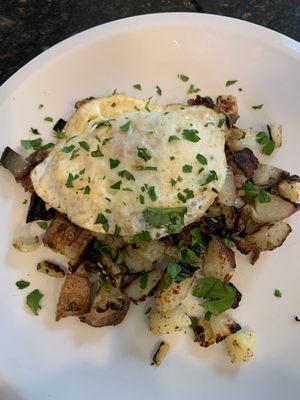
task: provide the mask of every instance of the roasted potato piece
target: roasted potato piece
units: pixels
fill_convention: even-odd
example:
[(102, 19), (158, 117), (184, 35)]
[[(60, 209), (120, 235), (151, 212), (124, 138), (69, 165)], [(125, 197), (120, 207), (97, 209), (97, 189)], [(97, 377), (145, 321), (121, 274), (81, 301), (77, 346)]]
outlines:
[(285, 199), (291, 202), (295, 203), (299, 201), (300, 197), (300, 178), (297, 176), (292, 176), (281, 180), (277, 186), (277, 189), (280, 196)]
[[(139, 275), (130, 283), (127, 287), (123, 288), (123, 292), (133, 301), (137, 303), (145, 300), (149, 295), (155, 287), (163, 275), (163, 271), (159, 270), (153, 270), (146, 273)], [(142, 281), (145, 276), (145, 282)]]
[(158, 348), (153, 357), (153, 361), (151, 365), (155, 365), (159, 366), (162, 362), (166, 356), (170, 348), (169, 344), (165, 342), (161, 342)]
[(245, 148), (252, 150), (252, 151), (257, 158), (261, 153), (261, 146), (256, 140), (256, 132), (251, 128), (246, 130), (245, 129), (245, 134), (243, 138), (235, 139), (234, 137), (230, 137), (227, 143), (231, 151), (234, 152), (242, 150)]
[(229, 336), (225, 341), (226, 347), (232, 363), (247, 362), (252, 358), (253, 354), (253, 350), (255, 343), (255, 335), (251, 332), (246, 333), (238, 332), (233, 335)]
[(245, 240), (246, 240), (253, 245), (260, 251), (274, 250), (276, 248), (281, 246), (285, 240), (292, 230), (289, 224), (283, 221), (279, 221), (271, 224), (265, 225), (255, 232), (250, 235), (246, 235)]
[(124, 274), (128, 271), (126, 266), (122, 263), (118, 264), (118, 263), (113, 261), (110, 255), (102, 253), (100, 255), (100, 262), (103, 269), (107, 275), (108, 275), (114, 286), (119, 287), (120, 287)]
[(65, 275), (65, 271), (59, 266), (58, 265), (51, 262), (44, 260), (46, 261), (42, 261), (37, 264), (37, 270), (42, 273), (49, 276), (56, 278), (63, 278)]
[(125, 252), (124, 257), (125, 263), (131, 272), (138, 272), (149, 271), (153, 269), (153, 263), (157, 260), (163, 255), (165, 248), (164, 242), (159, 241), (155, 240), (148, 243), (143, 243), (136, 245), (128, 246)]
[(259, 164), (257, 168), (254, 172), (252, 176), (252, 179), (254, 183), (260, 186), (269, 186), (273, 183), (280, 179), (283, 173), (284, 172), (280, 169), (267, 164)]
[(232, 239), (233, 240), (235, 244), (237, 249), (243, 254), (246, 255), (250, 253), (253, 249), (253, 245), (250, 243), (244, 238), (237, 236), (233, 236)]
[(214, 108), (214, 103), (210, 96), (203, 97), (199, 95), (195, 95), (197, 96), (193, 99), (189, 99), (188, 102), (188, 104), (189, 106), (202, 105), (212, 109)]
[(80, 318), (81, 322), (83, 322), (94, 327), (113, 326), (120, 324), (124, 319), (127, 313), (130, 306), (130, 301), (126, 295), (122, 294), (120, 290), (116, 288), (112, 288), (108, 291), (101, 287), (100, 286), (97, 296), (96, 296), (90, 312), (86, 315)]
[(179, 307), (173, 310), (165, 312), (161, 312), (155, 309), (151, 311), (149, 315), (150, 323), (150, 329), (154, 335), (161, 336), (177, 331), (181, 331), (190, 326), (191, 321), (188, 315), (182, 310)]
[(234, 175), (231, 167), (229, 166), (228, 165), (226, 179), (224, 184), (221, 190), (218, 194), (218, 200), (222, 205), (229, 206), (234, 206), (237, 195), (237, 193)]
[(81, 228), (75, 225), (60, 215), (57, 215), (52, 221), (48, 227), (44, 236), (43, 241), (44, 245), (50, 247), (54, 251), (63, 255), (70, 259), (69, 263), (70, 267), (79, 266), (82, 256), (86, 247), (93, 237), (89, 231)]
[(240, 209), (235, 220), (235, 224), (234, 229), (236, 233), (251, 233), (255, 231), (258, 227), (264, 224), (264, 222), (259, 220), (256, 215), (254, 208), (251, 205), (247, 204)]
[(233, 153), (233, 158), (238, 167), (243, 171), (246, 177), (251, 178), (254, 172), (257, 168), (259, 164), (258, 160), (253, 153), (249, 148), (244, 148), (243, 150), (237, 151)]
[(236, 266), (234, 252), (223, 243), (222, 239), (214, 235), (211, 241), (210, 241), (207, 254), (205, 255), (204, 268), (204, 272), (205, 276), (218, 278), (227, 284), (233, 275)]
[(181, 303), (186, 297), (191, 287), (194, 278), (188, 278), (180, 282), (173, 282), (169, 288), (158, 291), (156, 295), (156, 307), (158, 311), (163, 312), (173, 310), (181, 304)]
[(62, 318), (69, 316), (78, 316), (86, 314), (90, 310), (91, 296), (91, 286), (90, 281), (86, 278), (69, 274), (67, 274), (64, 282), (62, 286), (58, 301), (56, 313), (56, 321), (58, 321)]
[[(207, 211), (204, 218), (204, 222), (207, 226), (209, 232), (212, 233), (215, 231), (221, 231), (225, 229), (232, 230), (234, 226), (235, 218), (235, 211), (234, 207), (221, 204), (217, 203), (213, 203)], [(217, 218), (221, 216), (225, 217), (224, 218), (225, 226), (220, 226), (222, 225), (222, 221)], [(213, 228), (213, 221), (209, 221), (209, 219), (213, 219), (211, 218), (216, 219), (216, 229)]]
[(273, 140), (275, 144), (275, 148), (280, 148), (282, 144), (282, 125), (278, 123), (268, 124), (267, 126), (271, 139)]
[(235, 97), (230, 95), (226, 96), (227, 95), (223, 95), (217, 97), (215, 110), (226, 115), (229, 128), (230, 128), (235, 124), (239, 117), (238, 112), (238, 108), (237, 101)]
[(76, 110), (80, 108), (83, 105), (95, 99), (95, 97), (91, 96), (90, 97), (79, 100), (75, 103), (75, 106), (74, 106)]
[(235, 333), (241, 329), (240, 325), (234, 321), (231, 317), (223, 313), (217, 316), (211, 316), (211, 319), (208, 321), (203, 320), (198, 322), (198, 323), (193, 329), (196, 341), (200, 344), (201, 347), (207, 347), (213, 344), (218, 343), (222, 341), (231, 335)]
[(270, 194), (271, 201), (267, 203), (261, 203), (256, 199), (254, 207), (255, 211), (254, 215), (256, 219), (264, 223), (270, 223), (275, 222), (281, 220), (290, 216), (294, 213), (298, 211), (299, 207), (291, 202), (285, 200), (278, 196)]

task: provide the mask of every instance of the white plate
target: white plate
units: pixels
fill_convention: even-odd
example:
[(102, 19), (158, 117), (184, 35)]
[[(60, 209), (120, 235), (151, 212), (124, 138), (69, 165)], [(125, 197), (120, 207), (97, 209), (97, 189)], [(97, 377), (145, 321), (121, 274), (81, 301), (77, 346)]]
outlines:
[[(18, 223), (24, 219), (26, 206), (22, 205), (23, 198), (28, 197), (7, 172), (1, 169), (0, 280), (1, 284), (0, 299), (1, 326), (0, 331), (0, 398), (4, 400), (79, 399), (109, 398), (114, 399), (214, 399), (295, 399), (300, 391), (300, 325), (293, 318), (300, 310), (299, 285), (300, 280), (299, 257), (299, 216), (290, 217), (294, 232), (282, 247), (271, 253), (264, 253), (254, 268), (244, 257), (238, 257), (238, 269), (233, 281), (244, 295), (239, 309), (234, 313), (241, 324), (254, 330), (258, 338), (253, 361), (240, 367), (231, 365), (222, 344), (203, 350), (185, 334), (170, 338), (172, 348), (161, 368), (150, 367), (150, 357), (158, 341), (149, 333), (144, 312), (146, 303), (139, 307), (133, 305), (125, 322), (117, 328), (94, 329), (71, 318), (54, 323), (54, 313), (59, 281), (42, 276), (35, 271), (35, 263), (45, 255), (54, 258), (50, 250), (42, 249), (33, 254), (21, 254), (11, 248), (12, 235)], [(126, 94), (147, 97), (153, 95), (157, 84), (163, 89), (163, 96), (157, 100), (164, 103), (185, 101), (187, 84), (177, 79), (177, 74), (184, 73), (190, 77), (190, 81), (201, 88), (201, 95), (233, 94), (238, 97), (241, 117), (238, 126), (262, 128), (270, 121), (282, 122), (284, 129), (284, 145), (270, 161), (276, 165), (299, 174), (300, 44), (291, 39), (261, 27), (229, 18), (200, 14), (162, 14), (130, 18), (100, 26), (77, 35), (59, 44), (33, 60), (5, 83), (1, 90), (1, 148), (7, 145), (15, 148), (21, 138), (27, 138), (30, 126), (39, 128), (45, 137), (50, 131), (50, 124), (43, 121), (44, 116), (69, 118), (75, 100), (89, 96), (101, 96), (109, 94), (116, 88)], [(37, 287), (44, 293), (43, 308), (38, 317), (34, 317), (24, 306), (25, 294)], [(31, 287), (22, 291), (15, 288), (15, 282), (23, 277), (31, 282)], [(283, 294), (281, 300), (273, 296), (274, 288), (279, 288)], [(238, 79), (238, 84), (225, 88), (225, 81)], [(255, 112), (250, 106), (262, 103), (265, 107)], [(142, 93), (133, 89), (132, 84), (142, 83)], [(37, 109), (40, 103), (44, 104), (43, 110)]]

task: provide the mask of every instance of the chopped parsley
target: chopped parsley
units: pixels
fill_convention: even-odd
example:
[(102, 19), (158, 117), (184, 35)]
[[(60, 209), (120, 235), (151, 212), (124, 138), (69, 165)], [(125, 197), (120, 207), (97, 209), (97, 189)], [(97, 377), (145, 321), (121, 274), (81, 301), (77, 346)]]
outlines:
[(44, 118), (44, 121), (49, 122), (53, 122), (53, 118), (48, 116)]
[(97, 129), (101, 127), (107, 127), (107, 131), (108, 130), (112, 127), (112, 125), (110, 121), (112, 120), (103, 120), (95, 122), (94, 122), (92, 126), (95, 126), (96, 130)]
[(109, 187), (112, 189), (119, 190), (121, 187), (122, 183), (121, 179), (120, 181), (118, 181), (111, 186)]
[(148, 112), (150, 112), (151, 111), (149, 107), (150, 102), (152, 97), (150, 97), (147, 102), (145, 106), (145, 110)]
[(196, 93), (200, 91), (200, 88), (195, 87), (193, 84), (191, 84), (188, 89), (187, 92), (189, 94)]
[(151, 159), (152, 157), (149, 151), (145, 148), (141, 147), (137, 147), (138, 151), (138, 156), (146, 161)]
[(79, 156), (78, 152), (79, 154), (79, 149), (75, 149), (72, 153), (70, 159), (71, 160), (77, 158)]
[(176, 185), (177, 181), (175, 179), (171, 178), (170, 181), (171, 186), (174, 187)]
[(176, 158), (174, 156), (170, 156), (170, 160), (172, 161)]
[(186, 203), (187, 200), (193, 198), (194, 198), (194, 192), (192, 190), (188, 189), (184, 189), (183, 191), (185, 194), (185, 195), (181, 193), (179, 193), (178, 192), (177, 197), (181, 202)]
[(160, 87), (157, 85), (156, 86), (156, 92), (160, 97), (162, 95), (162, 91)]
[(146, 208), (143, 213), (144, 218), (147, 223), (151, 226), (157, 227), (161, 227), (165, 226), (170, 233), (178, 233), (181, 229), (181, 228), (184, 223), (184, 215), (187, 211), (187, 207), (170, 207), (168, 208)]
[(205, 310), (209, 312), (213, 315), (218, 315), (227, 310), (231, 308), (236, 296), (236, 289), (232, 285), (223, 283), (222, 281), (214, 277), (205, 277), (194, 289), (193, 294), (195, 297), (202, 298), (205, 300), (201, 305)]
[(207, 165), (207, 158), (201, 154), (199, 152), (196, 157), (196, 158), (199, 163), (203, 165)]
[(148, 170), (157, 171), (158, 169), (157, 167), (153, 166), (140, 166), (142, 165), (138, 166), (137, 165), (136, 170), (140, 171), (144, 171)]
[(226, 118), (224, 117), (220, 119), (217, 126), (218, 128), (222, 128), (222, 127), (226, 121)]
[(84, 150), (89, 151), (90, 151), (90, 147), (88, 143), (84, 141), (81, 141), (78, 143)]
[(218, 178), (217, 174), (215, 170), (211, 170), (208, 175), (204, 184), (202, 184), (202, 186), (207, 184), (213, 181), (219, 180), (218, 179)]
[(86, 185), (84, 189), (84, 195), (86, 195), (90, 194), (90, 192), (91, 190), (89, 185)]
[(105, 138), (103, 141), (103, 146), (113, 138), (111, 137), (109, 138)]
[(54, 147), (54, 143), (49, 142), (50, 143), (48, 143), (42, 147), (44, 148), (42, 149), (46, 150), (50, 149)]
[[(167, 266), (167, 269), (166, 273), (161, 281), (159, 286), (159, 290), (163, 290), (167, 289), (171, 286), (174, 281), (177, 281), (177, 279), (180, 274), (182, 267), (178, 264), (173, 262), (169, 262)], [(180, 282), (183, 279), (179, 279)]]
[(127, 187), (126, 188), (122, 188), (123, 191), (131, 191), (132, 193), (133, 190), (131, 188)]
[(253, 183), (249, 181), (245, 183), (242, 188), (244, 190), (245, 194), (246, 197), (253, 198), (257, 197), (259, 202), (262, 203), (267, 203), (271, 201), (271, 198), (269, 194), (261, 189), (258, 185), (253, 184)]
[(144, 290), (145, 289), (146, 289), (148, 281), (148, 275), (147, 273), (143, 273), (140, 278), (140, 288)]
[(107, 218), (103, 215), (105, 214), (99, 213), (98, 214), (94, 224), (98, 224), (102, 225), (103, 228), (105, 232), (108, 232), (109, 228), (109, 224)]
[(67, 181), (65, 185), (67, 188), (71, 188), (75, 187), (73, 185), (73, 181), (79, 178), (79, 175), (78, 174), (74, 175), (71, 173), (69, 173), (68, 176)]
[(38, 129), (34, 128), (31, 127), (30, 130), (33, 134), (38, 135), (40, 135), (40, 131), (39, 133)]
[(208, 252), (207, 251), (207, 245), (204, 239), (200, 229), (199, 227), (193, 227), (190, 232), (192, 236), (192, 243), (191, 241), (192, 247), (198, 246), (196, 247), (199, 247), (201, 252), (204, 253)]
[(15, 283), (19, 290), (20, 288), (21, 290), (26, 288), (31, 284), (27, 281), (23, 280), (20, 280)]
[(38, 109), (41, 109), (45, 106), (43, 104), (39, 104)]
[(26, 199), (24, 199), (22, 203), (23, 204), (27, 204), (28, 200)]
[(38, 313), (41, 308), (40, 302), (43, 295), (38, 289), (36, 289), (30, 293), (26, 298), (26, 303), (27, 305), (35, 315), (38, 315)]
[(53, 131), (53, 136), (57, 138), (58, 139), (65, 139), (66, 137), (65, 132), (59, 130), (57, 131)]
[(210, 311), (208, 311), (206, 312), (204, 317), (205, 321), (210, 321), (212, 314)]
[(263, 154), (267, 155), (271, 155), (273, 152), (275, 148), (275, 144), (274, 142), (265, 131), (261, 131), (257, 133), (256, 137), (256, 141), (263, 146), (262, 151)]
[(102, 289), (103, 288), (106, 292), (110, 293), (112, 290), (112, 285), (108, 277), (102, 273), (101, 273), (99, 277), (99, 283)]
[(62, 148), (64, 149), (60, 150), (65, 153), (69, 153), (73, 151), (75, 147), (74, 145), (69, 145), (71, 146), (66, 146)]
[(124, 125), (120, 126), (120, 130), (124, 132), (128, 132), (128, 131), (130, 127), (131, 122), (129, 121), (127, 121)]
[(136, 244), (143, 242), (150, 242), (152, 239), (150, 233), (147, 231), (142, 231), (132, 237), (132, 242)]
[(145, 200), (144, 202), (144, 196), (143, 195), (139, 195), (139, 198), (140, 204), (144, 204)]
[(225, 85), (227, 87), (232, 85), (238, 82), (238, 80), (228, 80)]
[(40, 228), (44, 230), (46, 230), (48, 226), (47, 222), (45, 221), (38, 221), (37, 223)]
[(169, 135), (168, 142), (177, 141), (179, 140), (178, 136), (174, 135), (171, 135), (170, 137)]
[(274, 296), (280, 298), (282, 297), (282, 294), (280, 290), (279, 289), (275, 289), (274, 292)]
[(91, 156), (94, 157), (100, 157), (104, 156), (100, 149), (100, 145), (97, 145), (97, 149), (96, 150), (91, 152)]
[(235, 245), (233, 241), (227, 237), (223, 237), (222, 239), (224, 244), (225, 244), (225, 246), (231, 249), (234, 248)]
[(261, 105), (256, 105), (252, 106), (252, 109), (257, 110), (261, 109), (263, 106), (263, 104), (259, 104)]
[(183, 74), (181, 74), (177, 75), (178, 78), (184, 82), (187, 82), (189, 79), (189, 77)]
[(29, 149), (33, 148), (35, 150), (39, 150), (41, 148), (42, 142), (42, 138), (36, 138), (38, 139), (30, 140), (21, 140), (21, 145), (23, 148), (28, 150)]
[(117, 167), (120, 163), (121, 162), (117, 159), (115, 159), (109, 158), (110, 169), (113, 169)]
[(114, 101), (111, 105), (111, 107), (115, 107), (116, 105), (116, 103)]
[(141, 84), (137, 83), (138, 84), (133, 85), (134, 88), (141, 91), (142, 89)]
[(155, 186), (150, 186), (148, 189), (148, 195), (149, 197), (153, 202), (157, 200), (157, 196), (155, 190)]
[(199, 133), (196, 129), (184, 129), (182, 133), (182, 134), (185, 139), (195, 143), (199, 141), (200, 139), (200, 137), (196, 134)]
[(117, 235), (118, 237), (121, 231), (121, 227), (120, 226), (116, 224), (115, 227), (114, 234), (113, 235), (117, 237)]
[(183, 164), (182, 171), (185, 173), (191, 173), (192, 171), (192, 165), (185, 164), (184, 166)]
[(135, 180), (134, 176), (128, 171), (127, 170), (123, 170), (121, 171), (117, 174), (123, 178), (127, 179), (128, 181), (133, 180)]

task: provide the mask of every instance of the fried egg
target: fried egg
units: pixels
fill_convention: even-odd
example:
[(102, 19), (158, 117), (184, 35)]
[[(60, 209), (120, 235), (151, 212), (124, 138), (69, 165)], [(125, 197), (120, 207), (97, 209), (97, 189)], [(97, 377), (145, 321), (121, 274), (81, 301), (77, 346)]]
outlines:
[(73, 115), (66, 126), (65, 137), (58, 142), (45, 160), (34, 168), (31, 175), (34, 190), (46, 203), (62, 213), (66, 214), (71, 221), (81, 227), (97, 233), (119, 234), (127, 240), (144, 235), (145, 240), (159, 238), (175, 232), (179, 224), (183, 226), (200, 219), (214, 200), (224, 184), (227, 168), (224, 148), (226, 127), (224, 116), (204, 106), (194, 106), (174, 105), (162, 107), (144, 100), (117, 95), (92, 100), (82, 105)]

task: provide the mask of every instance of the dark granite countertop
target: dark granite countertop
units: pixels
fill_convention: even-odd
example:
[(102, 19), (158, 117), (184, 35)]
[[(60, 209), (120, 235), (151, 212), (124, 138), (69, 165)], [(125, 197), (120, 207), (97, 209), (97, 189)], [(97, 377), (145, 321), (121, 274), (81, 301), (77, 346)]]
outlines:
[(202, 12), (229, 16), (253, 22), (273, 29), (300, 41), (300, 0), (159, 0), (71, 0), (2, 0), (0, 4), (0, 85), (22, 66), (41, 52), (71, 35), (100, 24), (117, 19), (135, 15), (159, 12)]

